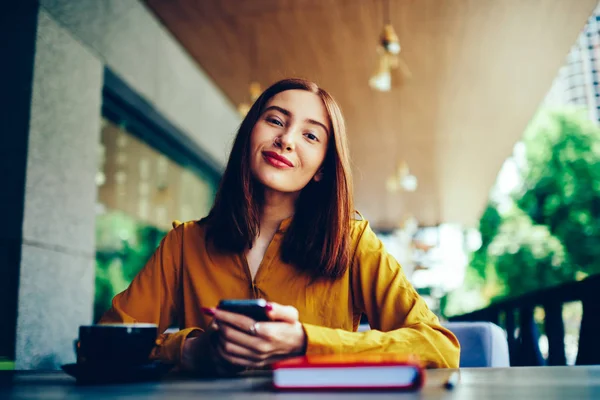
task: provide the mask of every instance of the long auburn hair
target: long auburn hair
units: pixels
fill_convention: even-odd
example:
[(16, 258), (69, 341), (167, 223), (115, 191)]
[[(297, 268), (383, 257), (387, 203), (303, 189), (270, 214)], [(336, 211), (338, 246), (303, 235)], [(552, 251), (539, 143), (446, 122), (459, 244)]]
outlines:
[(350, 262), (350, 226), (353, 213), (353, 188), (345, 126), (341, 110), (331, 95), (312, 82), (301, 79), (284, 79), (267, 88), (252, 106), (239, 128), (212, 208), (207, 218), (206, 239), (221, 251), (238, 253), (250, 248), (258, 235), (263, 192), (262, 185), (253, 177), (250, 167), (250, 136), (268, 101), (278, 93), (289, 90), (304, 90), (318, 95), (326, 107), (331, 128), (326, 155), (322, 166), (324, 174), (319, 182), (312, 180), (302, 190), (297, 200), (294, 216), (285, 234), (281, 251), (282, 260), (316, 277), (337, 278), (344, 274)]

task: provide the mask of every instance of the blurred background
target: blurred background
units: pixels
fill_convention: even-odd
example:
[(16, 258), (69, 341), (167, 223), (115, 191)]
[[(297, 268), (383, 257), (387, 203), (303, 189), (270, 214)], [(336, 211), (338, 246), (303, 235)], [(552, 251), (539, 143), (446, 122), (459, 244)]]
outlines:
[(74, 359), (72, 343), (79, 325), (95, 322), (146, 262), (174, 220), (200, 219), (209, 212), (238, 124), (261, 91), (280, 78), (296, 76), (313, 80), (332, 94), (342, 107), (348, 127), (358, 210), (365, 216), (433, 310), (443, 319), (493, 321), (506, 329), (511, 354), (520, 350), (532, 355), (514, 361), (515, 365), (576, 364), (584, 330), (591, 332), (599, 322), (582, 317), (597, 315), (593, 299), (600, 285), (594, 275), (600, 272), (600, 95), (599, 85), (600, 15), (597, 0), (156, 0), (26, 0), (1, 6), (3, 91), (0, 165), (4, 182), (0, 198), (5, 229), (0, 234), (0, 369), (53, 369)]

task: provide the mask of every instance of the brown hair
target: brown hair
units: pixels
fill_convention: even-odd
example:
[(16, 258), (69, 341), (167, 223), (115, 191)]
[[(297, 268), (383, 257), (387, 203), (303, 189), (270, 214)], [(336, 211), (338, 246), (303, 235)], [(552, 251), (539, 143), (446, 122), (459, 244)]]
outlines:
[(338, 278), (344, 274), (350, 261), (350, 226), (353, 213), (353, 190), (345, 125), (339, 106), (329, 94), (314, 83), (303, 79), (284, 79), (267, 88), (253, 105), (242, 122), (234, 142), (226, 169), (222, 178), (213, 207), (207, 219), (207, 239), (220, 251), (241, 252), (251, 247), (258, 234), (262, 199), (261, 184), (256, 181), (250, 170), (250, 135), (269, 100), (278, 93), (289, 90), (304, 90), (319, 95), (325, 106), (331, 123), (331, 132), (323, 167), (323, 178), (318, 182), (312, 180), (302, 190), (297, 200), (295, 214), (283, 240), (281, 254), (282, 260), (316, 277)]

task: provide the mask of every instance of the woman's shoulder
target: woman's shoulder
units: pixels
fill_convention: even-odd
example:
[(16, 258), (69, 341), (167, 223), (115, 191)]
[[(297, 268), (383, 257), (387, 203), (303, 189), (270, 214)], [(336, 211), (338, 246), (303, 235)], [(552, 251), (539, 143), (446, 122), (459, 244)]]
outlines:
[(169, 235), (173, 235), (177, 237), (181, 241), (188, 241), (190, 240), (195, 242), (199, 239), (204, 237), (206, 226), (205, 218), (201, 219), (184, 222), (177, 220), (173, 220), (172, 225), (173, 229), (169, 233)]
[(370, 230), (369, 221), (359, 212), (355, 210), (353, 217), (351, 221), (350, 232), (350, 237), (353, 243), (359, 240), (366, 231)]
[(358, 213), (358, 217), (353, 220), (351, 228), (351, 253), (356, 261), (358, 261), (358, 265), (376, 265), (379, 259), (386, 251), (382, 242), (370, 225), (368, 220)]
[(202, 228), (206, 225), (206, 218), (201, 218), (203, 219), (193, 220), (183, 222), (179, 220), (174, 220), (172, 221), (172, 225), (173, 229), (181, 229), (186, 230)]

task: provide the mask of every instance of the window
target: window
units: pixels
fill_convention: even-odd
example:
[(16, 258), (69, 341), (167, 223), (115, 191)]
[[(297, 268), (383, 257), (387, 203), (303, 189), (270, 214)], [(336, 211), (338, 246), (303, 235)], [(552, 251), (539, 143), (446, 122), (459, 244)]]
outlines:
[(114, 295), (124, 290), (150, 257), (164, 236), (171, 228), (172, 220), (186, 221), (198, 219), (207, 215), (212, 204), (220, 175), (206, 155), (194, 150), (194, 146), (184, 141), (185, 136), (176, 130), (145, 102), (127, 88), (125, 84), (107, 70), (105, 80), (102, 128), (99, 146), (99, 162), (96, 178), (98, 190), (96, 217), (96, 287), (94, 309), (94, 318), (96, 322), (108, 308)]

